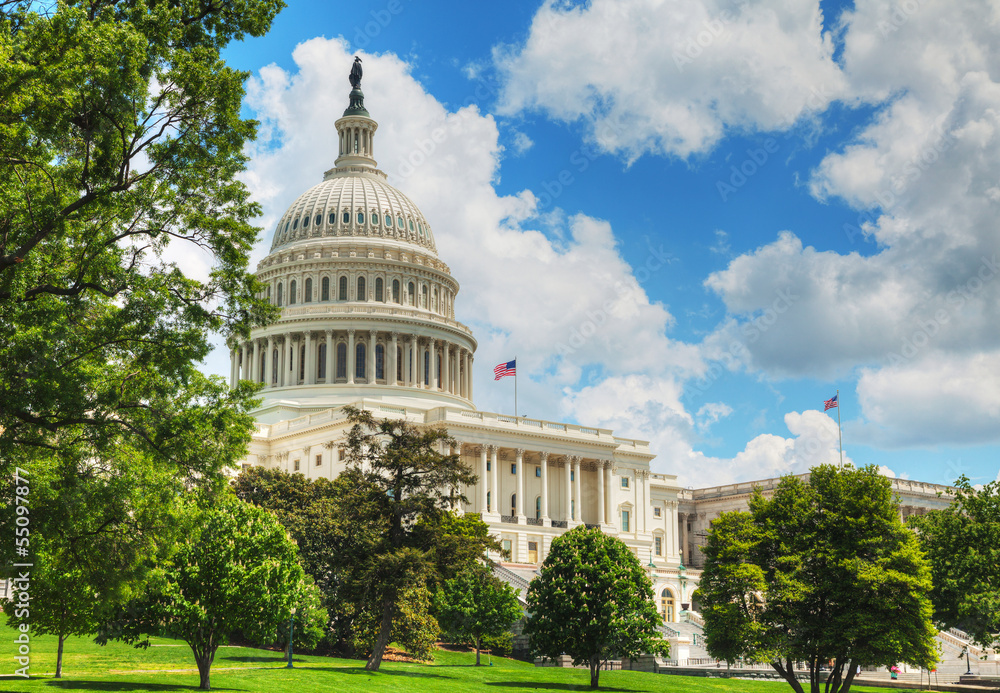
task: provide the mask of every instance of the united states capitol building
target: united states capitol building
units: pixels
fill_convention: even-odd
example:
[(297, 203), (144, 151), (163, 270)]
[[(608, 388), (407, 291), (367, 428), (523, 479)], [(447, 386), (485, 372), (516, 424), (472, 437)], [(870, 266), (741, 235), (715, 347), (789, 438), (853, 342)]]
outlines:
[[(711, 520), (726, 511), (744, 508), (754, 485), (772, 490), (777, 479), (695, 490), (680, 487), (676, 475), (650, 472), (655, 455), (646, 441), (616, 436), (612, 430), (479, 411), (474, 404), (473, 372), (477, 342), (471, 330), (454, 318), (459, 286), (437, 251), (431, 224), (408, 197), (390, 185), (373, 157), (377, 124), (365, 109), (359, 78), (351, 93), (349, 106), (336, 124), (340, 154), (320, 182), (299, 196), (277, 223), (269, 255), (258, 264), (257, 276), (266, 285), (265, 297), (282, 310), (278, 321), (254, 330), (246, 343), (231, 345), (231, 383), (244, 379), (263, 383), (262, 404), (255, 414), (258, 424), (245, 464), (300, 473), (309, 478), (334, 478), (345, 469), (346, 405), (366, 408), (380, 418), (402, 418), (419, 425), (444, 427), (457, 443), (454, 451), (478, 475), (479, 483), (466, 489), (465, 512), (479, 513), (510, 554), (503, 569), (528, 581), (546, 556), (553, 538), (584, 522), (624, 541), (650, 570), (658, 606), (667, 623), (680, 623), (682, 610), (688, 612), (703, 561), (700, 549)], [(946, 506), (950, 498), (943, 486), (893, 480), (905, 514)]]

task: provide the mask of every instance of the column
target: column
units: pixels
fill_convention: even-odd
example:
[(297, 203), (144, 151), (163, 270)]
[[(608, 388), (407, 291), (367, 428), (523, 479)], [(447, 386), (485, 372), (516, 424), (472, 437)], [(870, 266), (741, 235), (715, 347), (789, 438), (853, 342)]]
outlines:
[(549, 516), (548, 481), (548, 452), (540, 452), (541, 478), (541, 515), (543, 526), (551, 526), (551, 520)]
[(488, 512), (487, 499), (488, 476), (487, 465), (487, 447), (484, 445), (480, 445), (480, 468), (479, 491), (479, 502), (480, 512), (484, 515)]
[(298, 385), (298, 362), (300, 358), (299, 350), (298, 337), (297, 335), (294, 336), (290, 335), (291, 341), (289, 356), (289, 378), (290, 376), (289, 384), (293, 386)]
[(260, 339), (255, 339), (253, 343), (253, 348), (254, 352), (252, 364), (252, 376), (251, 380), (254, 382), (261, 382), (260, 375)]
[(430, 388), (435, 391), (439, 389), (441, 377), (440, 369), (438, 365), (437, 350), (437, 346), (440, 340), (430, 340), (428, 348), (430, 356), (430, 370), (431, 379)]
[(355, 330), (351, 328), (348, 332), (349, 336), (347, 354), (347, 385), (354, 385), (355, 355)]
[(334, 382), (335, 375), (334, 371), (333, 338), (333, 330), (326, 330), (326, 375), (325, 382), (329, 384)]
[(448, 393), (451, 391), (450, 384), (450, 360), (451, 356), (450, 351), (450, 343), (445, 340), (442, 344), (442, 366), (443, 370), (442, 383), (442, 390)]
[(367, 362), (367, 383), (372, 384), (376, 383), (375, 355), (377, 343), (377, 332), (374, 330), (369, 330), (369, 338)]
[(565, 520), (569, 523), (573, 521), (572, 510), (572, 504), (571, 461), (569, 457), (565, 457)]
[(688, 514), (677, 512), (680, 529), (680, 543), (679, 547), (680, 561), (683, 563), (687, 557), (688, 553), (687, 538), (688, 540), (687, 523)]
[(467, 358), (468, 368), (467, 366), (468, 390), (467, 398), (471, 401), (473, 400), (473, 357), (471, 352), (468, 352)]
[(306, 332), (305, 338), (306, 342), (305, 369), (305, 384), (310, 385), (315, 384), (316, 376), (316, 348), (314, 336), (311, 330)]
[(290, 351), (291, 347), (291, 333), (286, 333), (283, 338), (278, 365), (279, 373), (279, 382), (280, 386), (284, 387), (291, 384), (291, 376), (289, 368), (289, 360), (291, 357)]
[(263, 361), (265, 374), (265, 381), (269, 387), (274, 386), (272, 359), (273, 361), (274, 343), (274, 339), (273, 335), (268, 337), (267, 342), (267, 352), (266, 357)]
[(235, 389), (237, 380), (236, 375), (236, 365), (237, 361), (235, 348), (231, 348), (230, 351), (231, 364), (230, 365), (230, 389)]
[(397, 357), (398, 343), (398, 332), (393, 331), (391, 334), (392, 341), (391, 348), (391, 372), (387, 374), (387, 380), (391, 385), (396, 386), (398, 385), (397, 377), (398, 369)]
[(605, 524), (605, 491), (604, 466), (605, 462), (602, 460), (597, 461), (598, 483), (597, 523), (601, 525)]
[(572, 456), (573, 466), (573, 471), (575, 479), (576, 520), (579, 524), (583, 522), (581, 465), (581, 456)]
[(525, 488), (523, 468), (523, 449), (516, 449), (516, 455), (515, 459), (516, 469), (516, 515), (518, 524), (526, 524), (525, 519), (524, 506), (524, 496)]
[(490, 474), (492, 506), (491, 511), (495, 514), (499, 515), (501, 513), (500, 508), (502, 507), (500, 498), (501, 492), (498, 481), (498, 446), (493, 445), (489, 446), (491, 471)]
[(649, 509), (648, 497), (646, 480), (647, 478), (647, 472), (641, 470), (637, 475), (637, 481), (638, 481), (641, 493), (641, 513), (640, 515), (642, 524), (641, 528), (641, 532), (646, 533), (648, 528), (647, 525), (647, 516)]

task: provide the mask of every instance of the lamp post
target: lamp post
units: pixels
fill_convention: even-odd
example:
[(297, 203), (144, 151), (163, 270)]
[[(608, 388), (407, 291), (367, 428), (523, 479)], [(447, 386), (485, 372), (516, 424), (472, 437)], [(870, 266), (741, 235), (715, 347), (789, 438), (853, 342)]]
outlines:
[(682, 561), (678, 569), (679, 581), (681, 590), (680, 601), (681, 602), (680, 607), (683, 611), (687, 611), (686, 603), (684, 601), (684, 597), (687, 579), (686, 578), (686, 569)]
[(293, 645), (294, 623), (294, 617), (296, 613), (296, 608), (292, 606), (291, 611), (290, 624), (288, 648), (288, 655), (286, 668), (293, 668)]
[(969, 676), (973, 675), (973, 672), (971, 670), (971, 665), (969, 657), (969, 650), (968, 646), (965, 646), (964, 651), (965, 656), (967, 661), (967, 670), (966, 675)]

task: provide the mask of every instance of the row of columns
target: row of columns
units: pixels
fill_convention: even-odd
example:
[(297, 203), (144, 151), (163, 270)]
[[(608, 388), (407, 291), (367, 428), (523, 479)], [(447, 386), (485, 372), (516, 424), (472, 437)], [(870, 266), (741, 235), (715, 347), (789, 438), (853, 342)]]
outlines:
[[(340, 381), (349, 385), (355, 384), (357, 372), (357, 343), (364, 340), (364, 332), (351, 329), (336, 335), (334, 330), (292, 332), (256, 338), (231, 350), (231, 387), (235, 388), (239, 380), (261, 381), (274, 388), (303, 384), (332, 383), (337, 381), (335, 353), (337, 344), (346, 343), (345, 377)], [(473, 354), (471, 350), (445, 340), (390, 332), (391, 340), (385, 337), (379, 342), (380, 331), (369, 329), (365, 343), (367, 348), (364, 380), (368, 383), (376, 383), (375, 347), (380, 343), (384, 346), (383, 377), (385, 384), (434, 390), (472, 399), (472, 370)], [(326, 340), (324, 378), (319, 378), (319, 342)], [(300, 364), (301, 346), (305, 346), (305, 369)], [(276, 373), (274, 355), (277, 347), (278, 353)], [(401, 348), (402, 363), (397, 363)], [(425, 357), (428, 368), (425, 379)], [(395, 377), (401, 369), (401, 378)]]

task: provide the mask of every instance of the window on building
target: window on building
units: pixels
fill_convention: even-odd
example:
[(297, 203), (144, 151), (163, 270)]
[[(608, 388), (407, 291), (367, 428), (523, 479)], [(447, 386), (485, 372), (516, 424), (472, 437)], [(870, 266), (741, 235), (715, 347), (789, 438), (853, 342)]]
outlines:
[(570, 515), (571, 519), (575, 521), (576, 519), (575, 504), (575, 500), (572, 500), (570, 504), (571, 506), (571, 511)]
[(289, 295), (288, 300), (290, 306), (296, 304), (297, 296), (297, 284), (296, 280), (291, 280), (289, 287)]
[(310, 217), (307, 216), (303, 218), (303, 227), (306, 228), (309, 226)]
[(436, 368), (435, 372), (437, 381), (437, 387), (444, 390), (444, 384), (442, 380), (442, 358), (439, 353), (436, 357)]
[(323, 277), (321, 283), (321, 301), (330, 301), (330, 282), (329, 277)]
[(528, 562), (532, 564), (538, 564), (538, 546), (537, 542), (533, 541), (529, 541), (527, 544), (528, 548)]
[(517, 464), (515, 463), (511, 463), (510, 467), (511, 473), (512, 475), (516, 475), (517, 471)]
[(375, 285), (375, 300), (379, 302), (384, 302), (384, 290), (383, 279), (380, 277), (376, 278)]
[(570, 482), (575, 481), (575, 470), (570, 469)]
[(306, 352), (306, 348), (304, 344), (300, 349), (299, 368), (299, 380), (305, 380), (305, 370)]
[(339, 448), (338, 451), (338, 461), (344, 461), (346, 458), (346, 450), (343, 448)]
[(278, 352), (276, 348), (271, 355), (272, 367), (272, 374), (271, 383), (277, 383), (278, 379)]
[(299, 220), (297, 217), (293, 222), (292, 228), (293, 230), (297, 229), (299, 221)]
[(294, 462), (294, 471), (299, 471), (300, 469), (300, 460), (296, 459)]
[(394, 279), (392, 285), (392, 302), (399, 304), (400, 302), (400, 284), (399, 280)]
[(365, 344), (361, 343), (356, 345), (356, 364), (354, 377), (357, 379), (362, 379), (366, 377), (366, 349)]
[(312, 302), (312, 288), (313, 286), (311, 278), (307, 278), (305, 282), (305, 288), (303, 300), (305, 302)]
[(330, 213), (328, 216), (328, 223), (333, 226), (336, 222), (336, 217), (335, 213)]
[(283, 306), (283, 287), (280, 282), (277, 286), (277, 306)]
[(318, 226), (322, 223), (322, 215), (320, 214), (315, 215), (314, 223), (317, 227)]
[(424, 385), (429, 387), (430, 381), (430, 352), (425, 350), (424, 355)]
[(487, 508), (488, 512), (491, 508), (491, 492), (487, 490), (487, 499), (486, 497)]
[(670, 623), (674, 621), (674, 600), (672, 592), (668, 589), (664, 588), (661, 594), (661, 612), (665, 622)]
[(407, 301), (410, 306), (415, 306), (415, 286), (413, 282), (409, 282), (408, 287), (408, 292)]
[(396, 380), (401, 382), (403, 378), (402, 374), (403, 370), (403, 356), (402, 347), (397, 347), (396, 362)]
[(372, 213), (370, 216), (371, 222), (373, 225), (378, 226), (379, 224), (379, 214), (377, 213)]
[(535, 504), (535, 520), (541, 519), (541, 496), (537, 496)]
[(404, 229), (404, 224), (403, 219), (401, 216), (397, 216), (397, 225), (400, 229)]
[(358, 225), (363, 225), (364, 223), (364, 213), (359, 212), (357, 215), (357, 221)]
[(317, 378), (324, 381), (326, 377), (326, 359), (327, 353), (326, 344), (321, 343), (317, 351), (318, 352), (317, 363)]
[(658, 536), (654, 538), (654, 553), (658, 556), (662, 556), (662, 538)]
[(490, 460), (487, 460), (487, 471), (491, 471), (491, 464), (492, 464)]
[(350, 216), (349, 212), (345, 210), (342, 215), (342, 222), (345, 226), (346, 225), (350, 223)]
[(384, 354), (385, 350), (383, 344), (377, 344), (375, 350), (375, 366), (376, 372), (375, 376), (377, 380), (381, 380), (385, 378), (384, 365)]
[(504, 539), (502, 542), (502, 551), (505, 557), (509, 560), (512, 558), (512, 540), (508, 539)]
[(622, 522), (622, 531), (626, 532), (630, 532), (630, 512), (627, 510), (622, 510), (621, 514)]
[(661, 517), (662, 513), (661, 508), (659, 507), (654, 507), (653, 510), (654, 517), (658, 517), (657, 518)]
[(342, 342), (337, 345), (336, 352), (336, 378), (347, 378), (347, 345)]
[(348, 280), (346, 276), (340, 276), (338, 284), (338, 300), (342, 301), (346, 301), (348, 297)]
[(621, 488), (625, 489), (629, 488), (629, 479), (626, 477), (622, 477), (621, 480)]
[(390, 215), (386, 214), (385, 217), (385, 226), (389, 228), (393, 227), (392, 226), (392, 220)]
[(318, 453), (315, 457), (315, 466), (317, 467), (322, 466), (322, 455)]
[(511, 515), (516, 515), (516, 507), (517, 493), (511, 495), (510, 500)]
[(428, 289), (426, 285), (421, 287), (421, 307), (425, 309), (428, 307)]
[(357, 291), (356, 300), (361, 301), (366, 301), (367, 299), (365, 276), (359, 276), (357, 280)]

